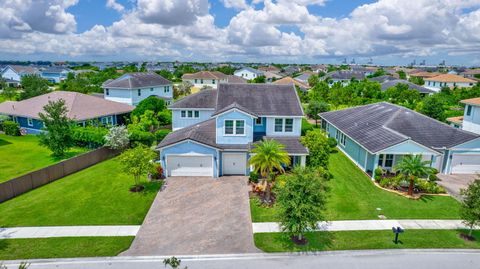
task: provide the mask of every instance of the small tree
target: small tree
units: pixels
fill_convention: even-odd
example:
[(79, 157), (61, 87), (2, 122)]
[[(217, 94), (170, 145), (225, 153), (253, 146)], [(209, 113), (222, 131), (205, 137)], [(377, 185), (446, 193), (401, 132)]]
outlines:
[(315, 124), (318, 128), (318, 121), (320, 118), (319, 113), (325, 112), (329, 111), (329, 106), (327, 103), (313, 100), (308, 104), (307, 110), (306, 108), (306, 113), (310, 118), (315, 119)]
[(284, 184), (278, 187), (277, 192), (277, 201), (278, 213), (282, 230), (288, 233), (295, 242), (300, 243), (307, 243), (303, 235), (307, 232), (317, 228), (317, 222), (324, 220), (323, 212), (326, 207), (326, 194), (327, 188), (325, 183), (328, 178), (328, 172), (322, 168), (315, 169), (309, 168), (296, 167), (291, 174), (285, 175), (286, 179)]
[(23, 88), (23, 90), (21, 94), (20, 95), (20, 99), (22, 100), (48, 93), (48, 81), (36, 75), (26, 75), (21, 78), (21, 84)]
[(331, 143), (325, 135), (323, 131), (317, 129), (315, 130), (307, 131), (307, 134), (301, 138), (301, 142), (304, 146), (308, 148), (309, 154), (307, 157), (307, 165), (314, 167), (322, 167), (326, 169), (328, 168), (329, 159), (331, 150)]
[(466, 189), (461, 190), (461, 194), (463, 199), (460, 213), (464, 224), (470, 228), (468, 236), (472, 238), (472, 233), (475, 226), (480, 225), (480, 179), (476, 179), (475, 181), (468, 185)]
[(445, 119), (444, 109), (443, 107), (444, 103), (441, 100), (437, 95), (431, 95), (433, 96), (429, 96), (424, 99), (422, 109), (421, 107), (421, 112), (426, 115), (437, 120), (442, 121)]
[(122, 166), (122, 170), (126, 173), (131, 175), (134, 177), (135, 185), (131, 190), (137, 192), (142, 191), (144, 187), (140, 183), (140, 176), (145, 175), (154, 168), (154, 163), (153, 161), (157, 154), (149, 148), (140, 144), (134, 148), (125, 151), (119, 156), (119, 160)]
[[(191, 94), (191, 89), (193, 86), (194, 85), (190, 82), (188, 81), (184, 81), (177, 87), (178, 95), (187, 95)], [(179, 97), (177, 96), (176, 96), (174, 97)]]
[(165, 105), (165, 101), (162, 99), (155, 96), (150, 96), (145, 99), (141, 101), (131, 113), (132, 118), (134, 116), (139, 117), (144, 114), (147, 110), (153, 111), (155, 114), (165, 110), (166, 106)]
[(39, 113), (39, 116), (44, 124), (44, 132), (40, 134), (40, 144), (50, 149), (53, 153), (53, 155), (59, 157), (64, 156), (65, 152), (74, 145), (73, 134), (73, 121), (68, 118), (67, 114), (68, 110), (63, 99), (60, 99), (56, 101), (49, 101), (48, 104), (43, 107), (44, 113)]
[(7, 87), (3, 89), (2, 94), (5, 98), (9, 100), (13, 100), (16, 97), (17, 93), (17, 89), (12, 87)]
[(121, 150), (127, 148), (129, 144), (129, 134), (127, 128), (123, 125), (121, 126), (114, 126), (110, 128), (108, 133), (105, 137), (106, 142), (105, 145), (106, 146), (112, 149), (119, 150)]
[(429, 166), (431, 162), (429, 161), (423, 161), (421, 155), (408, 155), (403, 157), (401, 161), (395, 166), (395, 170), (401, 173), (405, 178), (405, 179), (409, 180), (409, 184), (408, 195), (413, 195), (413, 190), (415, 182), (419, 176), (427, 176), (433, 173), (433, 168)]

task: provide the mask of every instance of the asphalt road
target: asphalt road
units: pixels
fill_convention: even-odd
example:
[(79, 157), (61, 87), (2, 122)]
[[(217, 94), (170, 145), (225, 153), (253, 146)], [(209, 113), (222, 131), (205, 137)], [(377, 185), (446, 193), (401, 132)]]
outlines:
[[(312, 254), (257, 254), (235, 255), (217, 255), (190, 257), (180, 257), (182, 261), (180, 269), (186, 266), (190, 269), (215, 269), (226, 268), (239, 269), (262, 268), (276, 269), (307, 268), (350, 269), (383, 269), (387, 268), (400, 269), (411, 268), (434, 269), (460, 269), (465, 268), (480, 269), (480, 251), (458, 250), (383, 250), (379, 251), (352, 251), (324, 252)], [(63, 259), (53, 260), (32, 260), (29, 269), (45, 269), (49, 268), (70, 269), (90, 268), (95, 269), (122, 269), (131, 268), (140, 269), (165, 268), (162, 262), (164, 257), (114, 257), (108, 258)], [(17, 268), (18, 262), (6, 262), (7, 268)]]

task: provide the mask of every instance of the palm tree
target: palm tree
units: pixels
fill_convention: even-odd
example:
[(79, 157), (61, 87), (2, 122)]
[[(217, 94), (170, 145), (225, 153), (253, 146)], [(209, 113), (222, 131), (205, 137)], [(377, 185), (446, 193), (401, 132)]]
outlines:
[(272, 173), (274, 169), (275, 169), (281, 173), (285, 172), (283, 165), (290, 165), (290, 158), (284, 148), (284, 145), (275, 140), (271, 139), (267, 139), (256, 144), (251, 152), (253, 156), (250, 158), (249, 163), (254, 167), (254, 171), (260, 174), (266, 184), (266, 202), (270, 202), (271, 193), (270, 182), (273, 178), (272, 177)]
[(395, 170), (401, 173), (404, 177), (410, 181), (408, 192), (408, 195), (413, 195), (413, 189), (415, 180), (420, 176), (428, 175), (433, 173), (433, 168), (429, 166), (431, 162), (429, 161), (423, 161), (421, 155), (408, 155), (403, 157), (400, 163), (395, 166)]

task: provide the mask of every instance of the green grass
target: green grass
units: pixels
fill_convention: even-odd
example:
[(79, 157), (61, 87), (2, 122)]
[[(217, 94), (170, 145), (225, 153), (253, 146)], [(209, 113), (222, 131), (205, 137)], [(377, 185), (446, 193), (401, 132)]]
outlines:
[(119, 162), (115, 158), (103, 162), (14, 198), (0, 204), (0, 225), (7, 227), (20, 226), (36, 226), (87, 225), (109, 225), (132, 224), (141, 224), (156, 194), (160, 187), (160, 183), (148, 183), (143, 193), (133, 193), (128, 190), (134, 182), (133, 177), (121, 172)]
[(0, 260), (7, 260), (49, 258), (61, 258), (84, 257), (115, 256), (130, 247), (134, 237), (65, 237), (63, 238), (47, 238), (25, 239), (10, 239), (0, 240)]
[(452, 230), (408, 230), (399, 236), (400, 241), (398, 245), (393, 243), (393, 233), (387, 230), (385, 231), (353, 231), (331, 232), (312, 232), (307, 234), (308, 244), (304, 246), (299, 246), (295, 244), (283, 233), (260, 233), (254, 234), (254, 240), (257, 247), (266, 252), (287, 252), (310, 251), (345, 250), (376, 249), (401, 249), (424, 248), (445, 248), (472, 249), (480, 249), (480, 231), (475, 231), (474, 234), (478, 241), (467, 241), (459, 237), (460, 231)]
[[(334, 177), (329, 183), (330, 189), (326, 214), (327, 220), (333, 220), (378, 219), (378, 214), (383, 214), (389, 219), (459, 219), (459, 209), (460, 205), (454, 198), (447, 196), (424, 196), (418, 200), (409, 199), (396, 194), (385, 191), (375, 186), (372, 181), (341, 152), (331, 154), (329, 168)], [(267, 208), (259, 206), (255, 200), (251, 200), (250, 204), (253, 222), (269, 222), (277, 220), (275, 207)], [(381, 211), (376, 209), (381, 207)]]
[[(21, 136), (9, 136), (0, 134), (0, 154), (1, 158), (0, 165), (0, 183), (22, 175), (58, 162), (63, 159), (51, 157), (51, 151), (46, 148), (39, 145), (38, 142), (39, 141), (38, 137), (33, 135)], [(86, 149), (80, 148), (74, 148), (66, 154), (65, 158), (69, 158), (84, 152), (86, 151)]]

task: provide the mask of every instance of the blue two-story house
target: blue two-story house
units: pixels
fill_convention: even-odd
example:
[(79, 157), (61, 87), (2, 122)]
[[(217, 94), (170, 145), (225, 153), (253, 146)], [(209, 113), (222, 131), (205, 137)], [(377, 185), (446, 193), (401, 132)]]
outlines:
[(244, 84), (219, 84), (218, 90), (207, 90), (185, 97), (169, 107), (172, 111), (174, 132), (170, 133), (157, 147), (160, 152), (160, 160), (165, 172), (166, 176), (200, 176), (219, 177), (225, 175), (249, 175), (251, 168), (248, 163), (250, 152), (255, 142), (266, 139), (274, 139), (282, 143), (292, 159), (292, 165), (305, 165), (306, 158), (308, 151), (299, 141), (301, 133), (301, 122), (304, 114), (294, 86), (290, 85)]
[(480, 98), (472, 98), (463, 100), (459, 102), (465, 105), (464, 112), (463, 116), (460, 116), (447, 118), (447, 121), (450, 122), (451, 126), (475, 133), (480, 134)]
[(74, 71), (67, 68), (59, 67), (49, 67), (44, 69), (43, 69), (40, 76), (48, 81), (52, 83), (58, 83), (66, 79), (69, 73)]
[(59, 91), (55, 91), (46, 94), (20, 101), (7, 101), (0, 104), (0, 115), (5, 115), (10, 117), (14, 121), (18, 123), (21, 129), (25, 130), (26, 134), (38, 134), (42, 132), (44, 125), (39, 116), (39, 113), (44, 113), (44, 107), (50, 101), (64, 100), (67, 110), (67, 116), (81, 126), (85, 126), (90, 122), (94, 121), (104, 125), (110, 125), (125, 124), (124, 117), (135, 108), (129, 105), (106, 100), (101, 98), (75, 92)]
[(343, 152), (361, 169), (372, 176), (377, 166), (388, 171), (394, 171), (396, 166), (405, 155), (422, 155), (423, 160), (430, 161), (432, 167), (436, 168), (442, 174), (474, 174), (480, 172), (480, 135), (455, 128), (406, 108), (385, 102), (378, 103), (335, 111), (321, 113), (322, 127), (330, 137), (335, 137), (338, 142), (338, 148)]

